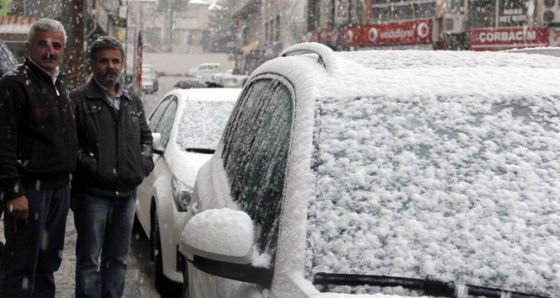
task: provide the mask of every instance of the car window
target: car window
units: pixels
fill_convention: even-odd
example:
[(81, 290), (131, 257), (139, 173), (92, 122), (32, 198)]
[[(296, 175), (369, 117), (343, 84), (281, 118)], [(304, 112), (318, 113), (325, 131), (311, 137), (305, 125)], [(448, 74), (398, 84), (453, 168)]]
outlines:
[(150, 121), (150, 127), (152, 131), (161, 134), (161, 146), (166, 147), (169, 140), (172, 127), (176, 115), (177, 103), (177, 98), (174, 96), (170, 96), (167, 100), (169, 104), (162, 103), (155, 112), (152, 118), (153, 120), (157, 120), (158, 117), (160, 121)]
[(156, 132), (156, 127), (170, 102), (173, 96), (169, 96), (162, 100), (160, 104), (156, 107), (148, 120), (150, 129), (154, 132)]
[(284, 184), (284, 178), (288, 154), (292, 117), (292, 98), (289, 89), (278, 81), (270, 80), (261, 80), (254, 83), (249, 87), (240, 100), (240, 104), (233, 113), (224, 142), (223, 160), (230, 183), (232, 197), (244, 211), (246, 211), (256, 224), (256, 245), (260, 252), (268, 254), (272, 257), (275, 251), (278, 228), (277, 221), (279, 216)]
[(234, 101), (188, 101), (185, 105), (179, 126), (176, 143), (185, 150), (192, 149), (215, 149), (218, 144), (224, 128), (235, 103)]

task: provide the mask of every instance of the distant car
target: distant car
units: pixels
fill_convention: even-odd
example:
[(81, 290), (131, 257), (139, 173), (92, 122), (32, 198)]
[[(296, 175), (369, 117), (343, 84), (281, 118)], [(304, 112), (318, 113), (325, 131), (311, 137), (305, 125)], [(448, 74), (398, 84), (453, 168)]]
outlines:
[(153, 66), (154, 65), (147, 64), (143, 64), (142, 67), (142, 76), (146, 75), (147, 76), (151, 78), (153, 87), (153, 92), (157, 92), (159, 89), (159, 82), (158, 75), (156, 71)]
[(154, 83), (153, 78), (151, 75), (142, 73), (141, 80), (142, 87), (142, 91), (148, 94), (152, 94), (152, 93), (156, 92)]
[(1, 40), (0, 41), (0, 76), (12, 69), (14, 69), (17, 65), (18, 64), (16, 59), (5, 43)]
[(178, 250), (178, 245), (186, 211), (199, 167), (211, 157), (230, 113), (242, 89), (175, 89), (164, 96), (150, 115), (148, 121), (154, 137), (154, 170), (139, 187), (137, 194), (138, 199), (136, 215), (143, 229), (150, 239), (152, 256), (155, 261), (155, 285), (158, 291), (163, 294), (171, 294), (175, 291), (180, 292), (182, 277), (182, 264)]
[(186, 78), (180, 80), (172, 86), (175, 88), (185, 89), (198, 88), (206, 88), (207, 84), (204, 82), (198, 79), (192, 78)]
[(189, 76), (200, 79), (204, 81), (208, 81), (211, 80), (213, 74), (220, 72), (221, 68), (221, 67), (220, 63), (202, 63), (196, 67), (189, 69), (188, 74)]
[(246, 84), (213, 156), (199, 170), (179, 247), (186, 260), (183, 297), (291, 297), (345, 297), (560, 297), (560, 85), (558, 81), (560, 58), (540, 55), (524, 55), (500, 52), (436, 51), (369, 51), (335, 52), (320, 43), (304, 43), (288, 48), (277, 58), (267, 61), (254, 71)]
[(212, 81), (226, 88), (240, 88), (244, 86), (247, 81), (249, 77), (248, 75), (236, 75), (228, 73), (219, 73), (212, 76)]

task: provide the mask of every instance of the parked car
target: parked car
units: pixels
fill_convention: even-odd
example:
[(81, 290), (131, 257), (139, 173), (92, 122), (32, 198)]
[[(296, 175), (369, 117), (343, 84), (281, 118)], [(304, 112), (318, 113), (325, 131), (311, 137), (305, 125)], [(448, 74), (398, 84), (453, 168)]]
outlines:
[(240, 88), (244, 86), (244, 85), (247, 81), (249, 77), (250, 76), (244, 75), (237, 75), (226, 73), (218, 73), (213, 75), (211, 80), (216, 83), (226, 88)]
[(153, 66), (154, 65), (148, 64), (143, 64), (142, 67), (142, 76), (146, 75), (148, 77), (152, 80), (153, 90), (152, 92), (157, 92), (159, 89), (159, 82), (158, 75), (156, 71)]
[(205, 88), (207, 87), (207, 83), (195, 78), (185, 78), (180, 80), (172, 86), (175, 88), (185, 89), (198, 88)]
[(213, 74), (220, 72), (221, 68), (221, 67), (220, 63), (203, 63), (193, 68), (189, 69), (188, 74), (189, 76), (200, 79), (204, 81), (208, 81), (211, 80)]
[(142, 73), (141, 77), (142, 91), (148, 94), (152, 94), (152, 93), (156, 92), (156, 88), (154, 84), (153, 78), (152, 76), (148, 74)]
[(149, 125), (153, 133), (154, 143), (154, 170), (138, 188), (137, 218), (143, 229), (150, 239), (152, 255), (155, 265), (155, 287), (164, 296), (172, 294), (176, 289), (179, 294), (182, 280), (182, 264), (179, 260), (178, 246), (186, 209), (189, 202), (196, 175), (199, 168), (213, 153), (229, 115), (240, 93), (240, 89), (175, 89), (166, 94), (148, 117)]
[(558, 297), (560, 293), (560, 142), (560, 86), (557, 82), (560, 60), (556, 57), (498, 52), (376, 51), (334, 52), (322, 44), (304, 43), (286, 49), (279, 57), (266, 62), (252, 73), (229, 120), (213, 157), (199, 170), (180, 243), (180, 250), (185, 258), (183, 297), (377, 297), (507, 297)]
[(16, 59), (5, 43), (1, 40), (0, 41), (0, 76), (12, 69), (16, 67), (18, 63)]

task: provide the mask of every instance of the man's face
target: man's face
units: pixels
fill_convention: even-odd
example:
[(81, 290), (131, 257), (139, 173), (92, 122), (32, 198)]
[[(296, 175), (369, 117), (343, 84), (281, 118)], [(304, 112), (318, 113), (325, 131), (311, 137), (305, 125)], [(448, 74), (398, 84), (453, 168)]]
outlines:
[(96, 54), (95, 60), (91, 62), (90, 66), (98, 82), (106, 88), (110, 88), (114, 87), (119, 80), (121, 73), (123, 65), (122, 64), (122, 59), (123, 59), (121, 51), (117, 49), (108, 49), (104, 50), (99, 50)]
[(63, 33), (59, 32), (36, 31), (32, 43), (26, 43), (27, 52), (30, 58), (39, 66), (53, 75), (55, 68), (60, 64), (65, 50), (64, 37)]

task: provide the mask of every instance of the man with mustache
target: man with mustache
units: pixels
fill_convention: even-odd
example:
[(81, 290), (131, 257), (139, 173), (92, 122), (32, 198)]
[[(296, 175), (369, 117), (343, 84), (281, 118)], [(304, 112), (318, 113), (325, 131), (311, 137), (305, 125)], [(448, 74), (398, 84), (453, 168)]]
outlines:
[(94, 75), (87, 83), (73, 91), (70, 96), (75, 104), (79, 146), (77, 169), (72, 182), (72, 208), (77, 232), (76, 255), (76, 280), (75, 297), (122, 297), (124, 289), (128, 255), (136, 204), (136, 188), (153, 169), (151, 132), (147, 124), (141, 99), (126, 92), (120, 80), (124, 58), (124, 52), (121, 43), (113, 37), (103, 36), (92, 43), (89, 52), (89, 63)]
[(70, 201), (70, 184), (71, 174), (75, 169), (78, 150), (73, 106), (68, 96), (68, 92), (58, 67), (65, 51), (66, 33), (62, 23), (51, 19), (41, 19), (31, 26), (25, 46), (29, 56), (23, 64), (5, 74), (0, 80), (0, 195), (5, 208), (4, 227), (6, 242), (0, 265), (0, 297), (55, 297), (54, 272), (60, 268), (66, 224)]

